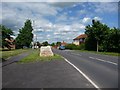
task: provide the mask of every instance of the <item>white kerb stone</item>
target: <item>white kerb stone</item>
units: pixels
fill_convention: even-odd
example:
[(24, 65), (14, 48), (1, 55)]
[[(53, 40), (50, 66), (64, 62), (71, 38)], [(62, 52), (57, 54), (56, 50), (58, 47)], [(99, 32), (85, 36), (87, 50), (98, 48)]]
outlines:
[(53, 56), (54, 55), (52, 51), (50, 46), (42, 46), (40, 49), (40, 56)]

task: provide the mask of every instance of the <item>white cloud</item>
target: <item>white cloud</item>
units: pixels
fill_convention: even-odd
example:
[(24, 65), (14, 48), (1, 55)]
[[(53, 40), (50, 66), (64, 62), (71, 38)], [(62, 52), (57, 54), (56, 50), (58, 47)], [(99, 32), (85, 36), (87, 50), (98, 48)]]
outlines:
[(92, 19), (101, 21), (103, 19), (99, 17), (95, 17)]
[(57, 18), (56, 22), (62, 22), (67, 20), (67, 13), (64, 13), (59, 16)]
[(84, 23), (89, 23), (91, 20), (92, 19), (88, 17), (84, 17), (82, 21)]
[[(33, 11), (40, 14), (45, 15), (49, 15), (47, 16), (52, 15), (53, 15), (53, 16), (57, 14), (57, 10), (60, 8), (57, 8), (53, 7), (48, 4), (42, 3), (36, 3), (32, 4), (34, 3), (31, 3), (27, 4), (28, 7), (29, 8)], [(32, 7), (31, 8), (31, 6), (32, 6)]]
[(48, 34), (47, 37), (48, 37), (52, 36)]
[(71, 28), (74, 30), (83, 30), (85, 27), (85, 25), (77, 23), (75, 23), (71, 25)]
[(56, 25), (58, 24), (54, 25), (56, 26), (55, 32), (54, 30), (54, 35), (63, 35), (68, 34), (66, 35), (70, 34), (77, 33), (80, 31), (83, 31), (85, 29), (85, 25), (77, 23), (73, 23), (69, 25), (65, 25), (61, 24), (60, 26), (60, 24)]
[[(18, 29), (23, 27), (21, 26), (23, 26), (26, 19), (31, 19), (33, 24), (33, 20), (34, 22), (33, 27), (34, 25), (34, 34), (37, 35), (38, 39), (42, 41), (46, 41), (44, 39), (51, 41), (57, 40), (61, 40), (66, 39), (64, 40), (69, 41), (76, 37), (78, 35), (84, 32), (85, 26), (85, 25), (90, 24), (91, 20), (94, 19), (98, 20), (102, 20), (102, 18), (95, 14), (97, 14), (102, 13), (106, 11), (107, 13), (108, 8), (111, 6), (113, 6), (113, 4), (109, 5), (107, 5), (107, 9), (105, 9), (105, 5), (102, 6), (103, 3), (91, 3), (87, 6), (91, 6), (89, 7), (87, 7), (86, 4), (79, 4), (82, 5), (84, 8), (77, 11), (74, 13), (78, 13), (74, 16), (74, 15), (69, 16), (69, 14), (75, 12), (71, 10), (70, 10), (67, 12), (62, 9), (65, 9), (67, 7), (72, 8), (77, 6), (77, 4), (70, 2), (72, 3), (55, 3), (54, 1), (50, 3), (3, 3), (3, 10), (2, 12), (3, 16), (0, 20), (2, 19), (4, 24), (11, 26), (13, 26), (15, 33), (18, 34)], [(93, 8), (94, 9), (96, 13), (92, 13), (90, 12)], [(114, 12), (115, 11), (115, 7), (114, 9), (108, 11), (110, 12)], [(89, 12), (88, 8), (91, 10)], [(53, 20), (53, 21), (50, 20), (54, 19)], [(102, 10), (103, 8), (103, 12)], [(98, 5), (100, 6), (97, 6)]]
[(104, 13), (108, 12), (111, 13), (119, 11), (118, 10), (118, 6), (116, 2), (108, 3), (109, 2), (105, 2), (103, 3), (99, 3), (95, 4), (97, 3), (94, 4), (95, 8), (95, 12), (100, 13)]
[(59, 33), (61, 32), (55, 32), (52, 34), (57, 35), (61, 34)]
[(86, 10), (80, 10), (79, 13), (82, 14), (86, 14), (87, 13)]
[(60, 9), (56, 7), (56, 8), (44, 3), (3, 3), (3, 8), (2, 6), (3, 11), (2, 12), (3, 14), (2, 19), (10, 18), (14, 19), (15, 17), (15, 20), (20, 20), (24, 21), (26, 18), (30, 18), (38, 20), (40, 19), (41, 21), (44, 20), (45, 22), (45, 19), (43, 19), (43, 16), (48, 16), (53, 15), (54, 17), (57, 13), (57, 10)]
[(44, 29), (41, 29), (37, 28), (39, 29), (34, 29), (34, 32), (44, 32)]

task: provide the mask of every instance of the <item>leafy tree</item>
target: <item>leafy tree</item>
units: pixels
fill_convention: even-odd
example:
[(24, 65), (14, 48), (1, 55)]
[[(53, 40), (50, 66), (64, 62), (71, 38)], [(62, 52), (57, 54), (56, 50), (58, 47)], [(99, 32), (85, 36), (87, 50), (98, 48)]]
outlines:
[(55, 43), (52, 43), (51, 46), (55, 46)]
[(88, 50), (92, 50), (96, 51), (97, 49), (96, 39), (93, 37), (88, 37), (90, 38), (86, 38), (85, 43), (85, 49)]
[(41, 46), (40, 42), (36, 42), (38, 47), (40, 48)]
[(12, 30), (8, 28), (3, 25), (0, 25), (0, 32), (2, 33), (2, 37), (1, 41), (2, 39), (2, 44), (0, 44), (2, 47), (2, 48), (7, 47), (10, 51), (11, 48), (9, 44), (11, 44), (4, 39), (6, 39), (10, 40), (11, 39), (11, 35), (13, 35), (13, 31)]
[(44, 47), (45, 46), (48, 46), (50, 44), (46, 41), (42, 43)]
[[(96, 44), (97, 46), (96, 47), (97, 53), (98, 51), (99, 48), (98, 48), (105, 36), (108, 32), (109, 31), (109, 27), (107, 25), (103, 24), (102, 23), (98, 21), (92, 20), (92, 25), (90, 26), (91, 25), (86, 26), (85, 31), (86, 29), (85, 33), (89, 36), (87, 37), (90, 39), (87, 39), (89, 43), (89, 40), (92, 41), (93, 43), (93, 45), (95, 45), (94, 43), (95, 42)], [(94, 39), (94, 42), (93, 42), (92, 39), (93, 41)]]
[(120, 44), (120, 38), (119, 40), (120, 36), (120, 30), (114, 27), (115, 28), (110, 29), (108, 33), (108, 35), (106, 35), (106, 37), (103, 42), (103, 47), (105, 51), (109, 51), (116, 52), (119, 50)]
[(56, 45), (59, 46), (61, 45), (61, 42), (57, 42)]
[(23, 48), (23, 46), (29, 47), (33, 39), (33, 34), (32, 33), (33, 29), (31, 24), (32, 24), (30, 20), (29, 19), (27, 20), (26, 21), (23, 28), (19, 30), (19, 33), (16, 39), (16, 44), (17, 48)]
[(120, 38), (119, 40), (120, 36), (120, 29), (113, 27), (115, 28), (109, 28), (106, 24), (102, 24), (102, 23), (98, 21), (92, 20), (92, 25), (90, 25), (86, 26), (85, 30), (86, 30), (85, 32), (88, 36), (86, 40), (85, 45), (86, 49), (91, 50), (97, 50), (98, 53), (98, 49), (99, 47), (99, 51), (105, 51), (116, 52), (120, 52), (120, 51), (118, 51), (120, 47)]

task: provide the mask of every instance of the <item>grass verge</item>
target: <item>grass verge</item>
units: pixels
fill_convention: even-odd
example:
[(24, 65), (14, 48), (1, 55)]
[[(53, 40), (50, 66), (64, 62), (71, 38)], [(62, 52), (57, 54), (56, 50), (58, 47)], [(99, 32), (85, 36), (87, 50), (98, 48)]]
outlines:
[(76, 50), (80, 52), (85, 52), (92, 53), (105, 55), (116, 56), (120, 56), (120, 54), (113, 52), (99, 52), (93, 51), (81, 50)]
[(39, 50), (36, 50), (29, 55), (18, 62), (19, 63), (28, 63), (32, 62), (45, 61), (57, 60), (61, 60), (62, 58), (60, 55), (56, 54), (53, 55), (55, 56), (47, 57), (40, 57), (39, 54)]
[(15, 49), (17, 50), (4, 51), (0, 51), (0, 58), (2, 58), (6, 59), (13, 56), (17, 55), (24, 52), (28, 51), (30, 49)]

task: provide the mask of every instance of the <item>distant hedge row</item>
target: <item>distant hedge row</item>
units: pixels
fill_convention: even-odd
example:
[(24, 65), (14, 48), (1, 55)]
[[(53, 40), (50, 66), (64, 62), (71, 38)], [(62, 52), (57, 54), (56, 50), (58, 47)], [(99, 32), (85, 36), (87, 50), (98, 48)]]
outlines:
[(64, 47), (67, 49), (74, 50), (84, 50), (85, 48), (85, 44), (78, 45), (72, 44), (68, 44)]

